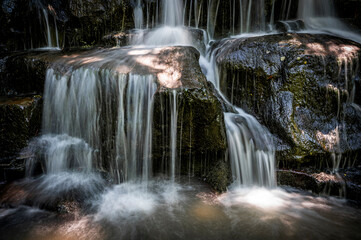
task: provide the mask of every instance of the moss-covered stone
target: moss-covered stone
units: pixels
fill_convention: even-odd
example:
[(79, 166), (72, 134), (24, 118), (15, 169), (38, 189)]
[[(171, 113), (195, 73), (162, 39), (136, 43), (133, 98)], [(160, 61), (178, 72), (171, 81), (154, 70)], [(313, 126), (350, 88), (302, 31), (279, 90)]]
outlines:
[(360, 102), (354, 93), (358, 91), (361, 72), (359, 65), (361, 53), (361, 45), (351, 41), (326, 35), (296, 34), (279, 34), (243, 39), (228, 39), (220, 41), (213, 46), (220, 71), (220, 81), (221, 89), (228, 97), (232, 103), (255, 115), (265, 125), (281, 140), (277, 147), (278, 151), (277, 155), (281, 161), (310, 162), (322, 156), (327, 159), (330, 154), (336, 152), (336, 154), (354, 152), (361, 147), (355, 139), (360, 137), (359, 129), (361, 124), (361, 119), (358, 112)]
[[(230, 165), (225, 159), (225, 154), (227, 146), (222, 106), (212, 91), (205, 83), (202, 88), (182, 88), (176, 89), (177, 105), (177, 159), (178, 165), (176, 170), (179, 174), (197, 176), (210, 184), (212, 188), (218, 191), (224, 191), (230, 183)], [(169, 170), (171, 154), (171, 114), (174, 94), (172, 89), (163, 89), (155, 95), (154, 111), (153, 134), (153, 169), (156, 171), (166, 172)]]

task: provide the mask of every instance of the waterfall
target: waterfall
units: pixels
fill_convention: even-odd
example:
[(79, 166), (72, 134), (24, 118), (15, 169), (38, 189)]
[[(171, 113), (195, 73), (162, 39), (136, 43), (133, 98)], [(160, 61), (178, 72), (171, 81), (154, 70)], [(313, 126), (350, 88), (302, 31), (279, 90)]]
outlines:
[(273, 147), (270, 135), (268, 131), (258, 123), (257, 119), (246, 113), (241, 109), (236, 109), (237, 113), (224, 113), (227, 132), (227, 137), (232, 173), (234, 180), (234, 184), (237, 186), (243, 186), (250, 187), (254, 186), (275, 187), (276, 185), (275, 168), (275, 160)]
[(47, 173), (56, 173), (73, 169), (80, 169), (87, 172), (97, 169), (109, 169), (112, 176), (119, 182), (133, 180), (142, 177), (146, 182), (151, 174), (151, 166), (153, 107), (153, 97), (156, 90), (155, 78), (151, 75), (122, 74), (109, 70), (104, 70), (81, 67), (68, 74), (60, 74), (52, 69), (48, 70), (45, 85), (42, 136), (32, 144), (37, 154), (43, 156)]
[(350, 39), (357, 42), (361, 43), (361, 35), (353, 32), (350, 28), (339, 19), (337, 18), (334, 5), (332, 1), (326, 0), (320, 0), (316, 1), (312, 0), (300, 0), (298, 7), (298, 18), (303, 20), (309, 29), (322, 30), (337, 35), (341, 37)]
[[(40, 16), (44, 16), (43, 17), (45, 24), (45, 33), (47, 46), (45, 47), (50, 48), (59, 48), (59, 41), (57, 25), (56, 20), (55, 14), (53, 17), (54, 19), (54, 25), (52, 26), (54, 29), (54, 34), (52, 34), (52, 31), (51, 26), (49, 21), (49, 17), (48, 9), (44, 8), (39, 2), (38, 4), (40, 5), (36, 7), (38, 7), (40, 12)], [(50, 8), (49, 11), (51, 11), (50, 9), (54, 10), (50, 6), (47, 8)], [(55, 36), (55, 40), (54, 38)]]
[(177, 94), (176, 90), (173, 90), (172, 93), (171, 113), (171, 135), (170, 133), (171, 139), (170, 145), (171, 147), (171, 162), (170, 166), (171, 170), (170, 173), (172, 182), (174, 182), (175, 178), (176, 161), (177, 147), (177, 129), (178, 113), (177, 98)]
[(172, 27), (181, 26), (183, 25), (182, 16), (183, 16), (182, 9), (183, 9), (182, 4), (180, 0), (163, 0), (163, 23), (164, 25)]
[[(254, 117), (239, 108), (233, 107), (235, 112), (225, 112), (224, 117), (226, 128), (229, 156), (232, 172), (234, 186), (239, 187), (247, 187), (258, 186), (271, 188), (276, 186), (275, 163), (275, 152), (271, 135), (266, 128), (261, 125)], [(216, 62), (216, 53), (219, 48), (216, 48), (208, 55), (208, 62), (205, 57), (200, 57), (200, 65), (206, 70), (205, 74), (208, 81), (212, 82), (225, 102), (231, 106), (231, 105), (223, 94), (220, 89), (220, 80), (218, 72), (218, 68)]]
[(192, 42), (192, 38), (187, 29), (184, 28), (183, 23), (183, 8), (181, 0), (163, 0), (162, 9), (162, 25), (159, 27), (151, 31), (143, 37), (143, 35), (140, 39), (136, 39), (133, 43), (135, 45), (158, 46), (180, 45), (184, 45), (191, 46), (193, 41)]
[(135, 6), (133, 11), (134, 17), (134, 25), (136, 29), (142, 29), (143, 25), (143, 10), (141, 4), (141, 0), (137, 0), (137, 2)]
[(207, 19), (207, 31), (209, 35), (210, 38), (213, 38), (215, 33), (215, 28), (217, 19), (218, 11), (220, 3), (220, 0), (208, 0), (208, 4)]

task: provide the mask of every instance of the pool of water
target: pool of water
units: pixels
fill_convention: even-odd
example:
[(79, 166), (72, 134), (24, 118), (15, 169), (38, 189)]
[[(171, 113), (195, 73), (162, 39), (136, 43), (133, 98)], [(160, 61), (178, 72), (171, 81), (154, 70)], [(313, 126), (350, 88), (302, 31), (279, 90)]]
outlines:
[(345, 200), (328, 197), (319, 197), (291, 188), (276, 188), (272, 189), (231, 187), (228, 192), (220, 195), (212, 192), (206, 184), (195, 179), (181, 178), (174, 182), (160, 178), (145, 183), (131, 182), (112, 186), (96, 174), (62, 173), (60, 174), (43, 176), (37, 179), (24, 180), (9, 187), (2, 193), (0, 213), (0, 239), (337, 239), (361, 239), (361, 210), (350, 206)]

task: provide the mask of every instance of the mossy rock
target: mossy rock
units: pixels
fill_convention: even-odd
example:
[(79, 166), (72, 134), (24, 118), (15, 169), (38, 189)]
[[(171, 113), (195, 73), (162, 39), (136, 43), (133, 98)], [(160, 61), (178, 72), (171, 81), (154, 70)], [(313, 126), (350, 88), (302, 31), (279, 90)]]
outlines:
[(329, 158), (330, 153), (343, 154), (352, 152), (356, 153), (361, 146), (355, 139), (360, 137), (361, 118), (360, 111), (360, 101), (357, 92), (361, 91), (360, 85), (361, 69), (359, 65), (361, 54), (361, 45), (352, 41), (322, 34), (285, 34), (269, 35), (244, 39), (226, 39), (214, 44), (213, 48), (220, 71), (220, 87), (232, 103), (243, 108), (248, 112), (256, 116), (282, 143), (276, 146), (278, 150), (277, 155), (280, 161), (308, 162), (316, 156), (320, 157)]

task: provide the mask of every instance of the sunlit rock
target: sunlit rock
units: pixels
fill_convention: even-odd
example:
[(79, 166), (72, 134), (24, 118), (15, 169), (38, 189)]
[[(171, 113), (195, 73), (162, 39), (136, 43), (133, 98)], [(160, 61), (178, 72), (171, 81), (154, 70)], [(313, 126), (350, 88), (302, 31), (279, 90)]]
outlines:
[(289, 150), (283, 151), (281, 159), (301, 161), (323, 155), (327, 158), (332, 154), (355, 153), (361, 149), (360, 143), (354, 140), (360, 137), (360, 130), (361, 121), (359, 111), (360, 100), (355, 93), (361, 91), (360, 84), (361, 71), (359, 67), (361, 52), (361, 45), (351, 41), (326, 35), (304, 34), (290, 34), (284, 35), (268, 35), (258, 37), (222, 40), (215, 47), (216, 61), (220, 70), (220, 83), (221, 89), (228, 97), (231, 102), (258, 116), (267, 127), (285, 143), (289, 144)]

